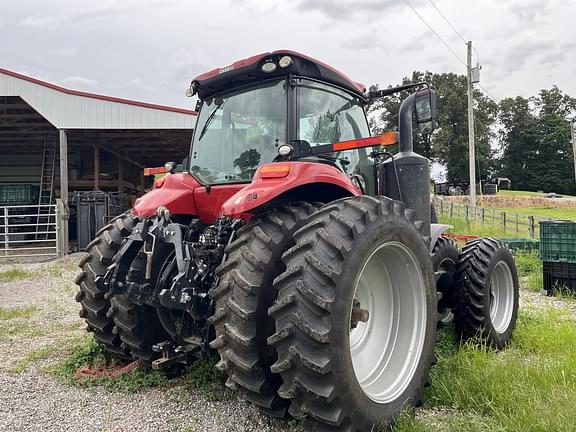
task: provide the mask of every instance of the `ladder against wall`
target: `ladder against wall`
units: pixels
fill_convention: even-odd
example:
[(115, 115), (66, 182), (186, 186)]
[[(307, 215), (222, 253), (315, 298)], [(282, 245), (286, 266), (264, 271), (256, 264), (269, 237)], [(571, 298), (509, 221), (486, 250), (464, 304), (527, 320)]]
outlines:
[(57, 154), (56, 145), (56, 139), (46, 138), (43, 145), (39, 196), (38, 205), (36, 229), (36, 240), (46, 240), (51, 239), (50, 234), (53, 226), (54, 217), (50, 206), (54, 203), (54, 184)]

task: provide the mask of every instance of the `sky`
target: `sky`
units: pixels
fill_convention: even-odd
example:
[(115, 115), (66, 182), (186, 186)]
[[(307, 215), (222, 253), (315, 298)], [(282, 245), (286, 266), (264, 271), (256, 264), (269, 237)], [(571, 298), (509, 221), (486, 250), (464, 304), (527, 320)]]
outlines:
[[(465, 73), (466, 48), (464, 42), (446, 22), (433, 6), (442, 12), (465, 40), (472, 40), (482, 67), (481, 84), (495, 99), (519, 95), (527, 97), (536, 95), (539, 89), (555, 86), (576, 97), (576, 0), (293, 0), (275, 1), (253, 0), (97, 0), (0, 0), (0, 67), (19, 72), (69, 88), (161, 104), (192, 108), (192, 101), (183, 94), (195, 75), (258, 53), (280, 49), (290, 49), (302, 52), (332, 65), (356, 81), (383, 86), (394, 85), (414, 70)], [(446, 41), (456, 55), (438, 40), (414, 12), (410, 6)]]

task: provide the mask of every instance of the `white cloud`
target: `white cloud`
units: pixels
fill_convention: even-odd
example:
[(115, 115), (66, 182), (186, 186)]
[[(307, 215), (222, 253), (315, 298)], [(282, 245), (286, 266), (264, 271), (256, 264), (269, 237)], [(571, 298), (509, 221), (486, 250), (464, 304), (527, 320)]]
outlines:
[(56, 18), (51, 16), (40, 17), (36, 16), (28, 16), (19, 23), (23, 26), (30, 27), (45, 27), (52, 24), (56, 22)]

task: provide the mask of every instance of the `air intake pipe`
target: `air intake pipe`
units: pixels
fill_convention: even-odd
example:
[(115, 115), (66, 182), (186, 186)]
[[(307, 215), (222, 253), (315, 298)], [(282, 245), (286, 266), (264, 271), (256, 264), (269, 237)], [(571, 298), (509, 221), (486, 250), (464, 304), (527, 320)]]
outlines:
[[(422, 231), (425, 236), (430, 236), (430, 169), (429, 160), (413, 151), (413, 120), (416, 107), (422, 100), (423, 93), (418, 92), (409, 96), (402, 102), (399, 112), (399, 152), (395, 155), (393, 160), (389, 159), (380, 166), (378, 174), (382, 194), (396, 200), (403, 201), (407, 207), (415, 211), (414, 220), (424, 222)], [(427, 93), (426, 97), (430, 103), (428, 107), (430, 110), (429, 121), (434, 123), (434, 112), (433, 93)], [(426, 112), (427, 106), (418, 106), (419, 110), (423, 108)], [(425, 92), (432, 92), (426, 88)]]

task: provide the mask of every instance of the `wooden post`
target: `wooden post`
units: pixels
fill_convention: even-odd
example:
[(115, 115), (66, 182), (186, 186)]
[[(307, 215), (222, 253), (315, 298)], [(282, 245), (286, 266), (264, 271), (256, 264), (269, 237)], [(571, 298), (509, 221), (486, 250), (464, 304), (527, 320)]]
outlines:
[(100, 149), (98, 145), (93, 146), (94, 154), (94, 189), (96, 190), (100, 190)]
[(67, 225), (67, 220), (68, 219), (64, 218), (65, 210), (63, 202), (61, 199), (56, 199), (56, 239), (57, 253), (58, 257), (62, 257), (67, 253), (68, 249), (68, 238), (64, 236), (64, 232), (68, 232), (65, 228)]
[(449, 213), (450, 215), (450, 219), (454, 218), (453, 217), (453, 204), (451, 201), (450, 205), (450, 209)]
[(118, 192), (122, 192), (123, 190), (123, 159), (119, 157), (118, 158)]
[(481, 223), (483, 227), (485, 224), (485, 209), (483, 206), (481, 209)]
[(468, 223), (469, 219), (469, 215), (470, 207), (469, 205), (465, 205), (465, 219)]
[(67, 254), (69, 249), (68, 218), (69, 220), (68, 191), (68, 155), (67, 134), (65, 129), (59, 129), (59, 150), (60, 172), (60, 187), (61, 213), (62, 223), (60, 232), (62, 240), (59, 250), (60, 254)]
[(535, 231), (534, 218), (533, 216), (529, 216), (528, 219), (529, 230), (529, 234), (531, 239), (534, 239), (535, 235)]
[(519, 218), (517, 212), (515, 215), (516, 234), (516, 237), (519, 237)]
[(506, 212), (503, 211), (501, 214), (502, 220), (503, 231), (506, 232), (507, 217)]

